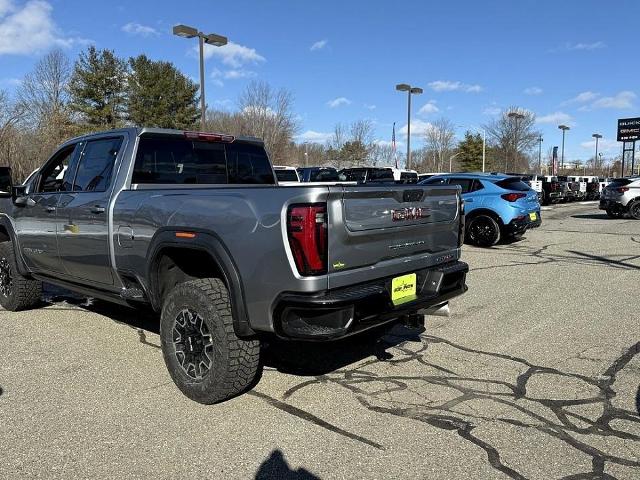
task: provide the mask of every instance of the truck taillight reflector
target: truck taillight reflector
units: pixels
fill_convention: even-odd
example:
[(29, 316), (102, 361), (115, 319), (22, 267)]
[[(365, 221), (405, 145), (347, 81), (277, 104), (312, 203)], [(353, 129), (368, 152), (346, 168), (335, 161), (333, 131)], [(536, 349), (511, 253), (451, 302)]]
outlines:
[(327, 274), (327, 215), (325, 203), (314, 204), (294, 205), (289, 207), (287, 214), (287, 229), (289, 242), (298, 272), (304, 276)]
[(616, 189), (617, 192), (622, 193), (627, 192), (629, 189), (629, 187), (620, 187)]

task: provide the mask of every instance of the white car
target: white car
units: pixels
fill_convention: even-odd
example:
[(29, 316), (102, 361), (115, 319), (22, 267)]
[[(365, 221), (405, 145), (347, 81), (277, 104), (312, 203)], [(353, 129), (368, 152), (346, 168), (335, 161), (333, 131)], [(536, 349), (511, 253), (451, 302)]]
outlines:
[(292, 183), (299, 183), (301, 180), (295, 167), (287, 166), (273, 166), (274, 170), (279, 183), (283, 182)]
[(419, 179), (417, 171), (413, 170), (405, 169), (400, 169), (391, 167), (387, 167), (392, 170), (395, 182), (410, 183), (417, 183)]

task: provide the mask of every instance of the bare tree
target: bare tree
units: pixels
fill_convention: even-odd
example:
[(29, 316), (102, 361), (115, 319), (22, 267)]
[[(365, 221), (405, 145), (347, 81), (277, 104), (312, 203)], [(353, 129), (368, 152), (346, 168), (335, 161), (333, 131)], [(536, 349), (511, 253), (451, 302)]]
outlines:
[[(529, 169), (528, 155), (537, 144), (540, 132), (535, 129), (535, 113), (516, 106), (511, 106), (505, 110), (490, 123), (484, 126), (489, 137), (493, 142), (498, 154), (503, 159), (505, 171), (513, 170), (522, 171)], [(508, 116), (513, 112), (523, 116), (520, 118), (512, 118)]]
[(25, 112), (31, 127), (39, 127), (48, 122), (56, 120), (65, 115), (65, 110), (68, 100), (68, 85), (71, 73), (71, 64), (66, 55), (59, 49), (54, 49), (44, 56), (36, 65), (33, 71), (25, 76), (18, 91), (19, 104)]
[(276, 161), (282, 162), (285, 158), (288, 146), (298, 128), (296, 118), (293, 112), (293, 96), (291, 92), (285, 89), (274, 90), (267, 82), (254, 81), (249, 84), (240, 96), (238, 103), (241, 122), (240, 129), (243, 134), (256, 136), (263, 139), (268, 150)]
[(455, 125), (449, 120), (445, 118), (440, 118), (430, 125), (425, 134), (425, 142), (427, 148), (436, 154), (436, 161), (435, 170), (440, 172), (444, 170), (446, 164), (446, 169), (448, 170), (449, 159), (453, 153), (455, 142)]

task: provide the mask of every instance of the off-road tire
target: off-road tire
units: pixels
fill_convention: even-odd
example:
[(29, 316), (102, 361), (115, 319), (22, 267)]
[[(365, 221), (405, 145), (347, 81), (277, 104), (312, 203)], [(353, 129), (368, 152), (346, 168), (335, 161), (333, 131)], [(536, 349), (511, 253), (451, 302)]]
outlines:
[[(468, 242), (483, 247), (489, 247), (493, 246), (499, 242), (501, 237), (501, 231), (500, 226), (497, 221), (490, 216), (481, 214), (473, 217), (467, 224), (466, 235)], [(482, 228), (485, 233), (480, 233), (478, 230)]]
[(12, 242), (8, 241), (0, 243), (0, 283), (6, 279), (5, 275), (9, 275), (10, 283), (6, 288), (0, 288), (0, 304), (5, 310), (14, 311), (26, 310), (37, 306), (41, 303), (42, 289), (42, 282), (25, 277), (19, 273), (15, 255), (14, 246)]
[[(197, 402), (204, 404), (211, 404), (223, 401), (242, 393), (252, 385), (257, 376), (260, 365), (260, 342), (256, 339), (243, 339), (236, 336), (233, 326), (232, 314), (228, 291), (223, 282), (216, 278), (205, 278), (182, 283), (173, 288), (165, 299), (161, 316), (160, 333), (162, 350), (165, 363), (174, 382), (184, 395)], [(198, 374), (190, 367), (185, 369), (184, 351), (190, 348), (189, 355), (194, 351), (190, 344), (183, 351), (180, 342), (187, 343), (180, 332), (182, 317), (185, 311), (194, 312), (201, 317), (202, 328), (198, 328), (198, 332), (207, 331), (204, 343), (211, 342), (205, 361), (210, 361), (210, 367), (204, 374), (200, 370), (202, 363), (198, 367)]]

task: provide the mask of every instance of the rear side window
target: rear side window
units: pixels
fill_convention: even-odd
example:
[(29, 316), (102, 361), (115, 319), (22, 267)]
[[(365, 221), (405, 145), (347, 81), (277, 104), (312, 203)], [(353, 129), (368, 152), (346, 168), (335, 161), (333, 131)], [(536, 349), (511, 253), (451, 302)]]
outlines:
[(275, 172), (277, 179), (282, 182), (284, 181), (293, 182), (297, 182), (298, 178), (297, 174), (295, 170), (283, 169), (276, 169)]
[(270, 163), (263, 147), (251, 144), (237, 143), (228, 144), (184, 139), (162, 138), (144, 138), (140, 139), (133, 175), (132, 183), (149, 184), (274, 184), (275, 182)]
[(94, 191), (101, 192), (106, 191), (111, 182), (112, 173), (116, 158), (122, 143), (122, 137), (102, 139), (87, 142), (86, 146), (81, 155), (77, 171), (73, 185), (73, 191), (82, 191), (89, 192)]
[(401, 180), (406, 182), (407, 183), (415, 183), (418, 181), (418, 177), (417, 173), (407, 172), (401, 172), (400, 179)]
[(375, 169), (377, 170), (372, 170), (370, 173), (370, 180), (373, 181), (389, 180), (392, 181), (394, 180), (393, 172), (391, 170), (387, 169)]
[(530, 186), (522, 181), (516, 177), (508, 178), (496, 182), (496, 185), (504, 189), (518, 191), (526, 191), (530, 190)]

